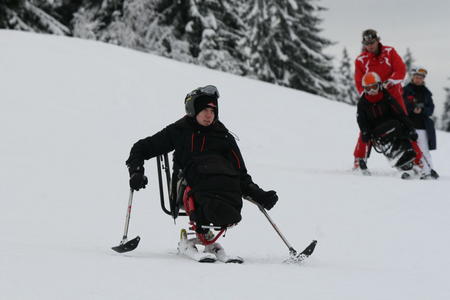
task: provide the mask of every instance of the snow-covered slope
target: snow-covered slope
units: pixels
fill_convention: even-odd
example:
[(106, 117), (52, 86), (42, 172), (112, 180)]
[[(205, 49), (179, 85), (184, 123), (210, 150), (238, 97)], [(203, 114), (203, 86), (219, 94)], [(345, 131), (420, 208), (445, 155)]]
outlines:
[[(0, 202), (0, 290), (2, 299), (347, 299), (450, 299), (450, 267), (448, 230), (450, 166), (447, 159), (450, 148), (450, 134), (438, 132), (439, 150), (432, 152), (437, 171), (442, 175), (439, 181), (402, 181), (384, 159), (375, 153), (368, 163), (375, 176), (364, 177), (351, 174), (352, 154), (357, 134), (355, 108), (296, 91), (109, 45), (74, 39), (0, 30)], [(128, 195), (128, 175), (124, 163), (132, 144), (138, 139), (152, 134), (184, 115), (183, 98), (189, 90), (207, 84), (216, 84), (220, 91), (220, 119), (236, 134), (248, 168), (255, 181), (264, 188), (277, 190), (280, 197), (278, 205), (269, 213), (295, 248), (301, 251), (313, 238), (319, 241), (315, 255), (303, 266), (281, 264), (288, 255), (287, 249), (259, 211), (250, 203), (244, 203), (243, 221), (221, 240), (228, 252), (246, 258), (244, 265), (200, 264), (177, 256), (176, 249), (180, 228), (186, 227), (186, 220), (180, 217), (176, 224), (160, 210), (155, 161), (145, 164), (151, 185), (135, 195), (129, 236), (141, 235), (141, 243), (135, 251), (120, 255), (111, 250), (121, 239)]]

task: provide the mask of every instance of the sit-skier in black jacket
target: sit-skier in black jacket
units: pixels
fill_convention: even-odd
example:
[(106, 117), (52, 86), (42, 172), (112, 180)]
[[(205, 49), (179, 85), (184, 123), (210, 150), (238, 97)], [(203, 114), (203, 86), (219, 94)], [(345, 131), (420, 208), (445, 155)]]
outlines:
[(130, 186), (134, 191), (145, 187), (148, 181), (144, 174), (144, 161), (162, 154), (175, 150), (173, 157), (174, 174), (181, 172), (192, 190), (196, 208), (194, 214), (189, 217), (196, 222), (198, 230), (201, 231), (201, 225), (228, 226), (237, 223), (241, 220), (242, 197), (249, 197), (267, 209), (271, 209), (279, 199), (275, 191), (265, 191), (258, 187), (247, 172), (242, 156), (235, 140), (224, 125), (218, 119), (218, 90), (213, 86), (207, 86), (196, 89), (187, 95), (185, 100), (186, 116), (175, 122), (154, 135), (140, 140), (133, 145), (127, 163), (130, 176)]
[(357, 105), (357, 121), (361, 131), (361, 137), (364, 142), (370, 142), (372, 138), (376, 137), (381, 132), (377, 132), (382, 125), (391, 124), (393, 120), (397, 121), (399, 125), (398, 131), (399, 137), (408, 141), (415, 154), (415, 158), (413, 163), (422, 169), (421, 161), (422, 153), (417, 144), (417, 139), (418, 137), (413, 125), (396, 100), (385, 90), (379, 86), (377, 91), (370, 94), (363, 93)]
[(400, 106), (386, 90), (382, 89), (375, 95), (362, 94), (357, 106), (357, 121), (361, 131), (363, 141), (368, 142), (373, 134), (375, 128), (384, 123), (391, 120), (398, 120), (402, 125), (407, 137), (414, 141), (417, 140), (417, 134), (414, 129), (412, 122), (408, 118)]

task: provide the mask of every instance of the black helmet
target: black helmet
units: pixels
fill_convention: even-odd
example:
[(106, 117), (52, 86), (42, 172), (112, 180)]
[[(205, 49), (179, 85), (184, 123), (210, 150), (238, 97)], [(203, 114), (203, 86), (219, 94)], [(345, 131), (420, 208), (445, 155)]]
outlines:
[(362, 34), (362, 43), (365, 45), (369, 45), (373, 43), (375, 41), (379, 41), (380, 39), (380, 38), (375, 30), (371, 29), (366, 29)]
[(201, 110), (208, 106), (209, 102), (213, 103), (213, 108), (215, 109), (216, 117), (217, 118), (218, 111), (217, 108), (217, 101), (219, 97), (219, 93), (216, 87), (212, 85), (206, 85), (208, 86), (198, 88), (192, 91), (186, 95), (185, 100), (185, 110), (187, 115), (191, 117), (195, 117)]

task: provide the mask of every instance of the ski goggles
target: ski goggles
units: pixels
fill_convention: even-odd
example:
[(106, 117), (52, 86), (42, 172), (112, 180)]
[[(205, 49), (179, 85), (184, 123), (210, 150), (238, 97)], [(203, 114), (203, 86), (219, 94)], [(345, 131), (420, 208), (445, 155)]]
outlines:
[(371, 33), (363, 36), (362, 43), (364, 45), (370, 45), (378, 41), (378, 37), (375, 33)]
[(417, 75), (425, 77), (427, 74), (427, 70), (424, 68), (416, 68), (418, 69), (413, 69), (412, 71), (413, 75)]
[(369, 39), (371, 40), (367, 39), (369, 40), (363, 40), (362, 44), (366, 46), (368, 46), (373, 44), (378, 41), (375, 39)]
[(365, 86), (364, 85), (364, 90), (368, 92), (370, 91), (374, 91), (378, 89), (379, 88), (379, 84), (377, 83), (374, 84)]
[(219, 98), (219, 94), (218, 90), (215, 86), (211, 85), (208, 85), (204, 87), (200, 87), (194, 90), (187, 95), (187, 99), (189, 97), (194, 97), (202, 95), (218, 98)]
[(203, 94), (207, 95), (208, 96), (215, 96), (213, 97), (219, 98), (219, 94), (218, 90), (215, 86), (211, 85), (207, 85), (207, 86), (200, 88), (199, 91)]

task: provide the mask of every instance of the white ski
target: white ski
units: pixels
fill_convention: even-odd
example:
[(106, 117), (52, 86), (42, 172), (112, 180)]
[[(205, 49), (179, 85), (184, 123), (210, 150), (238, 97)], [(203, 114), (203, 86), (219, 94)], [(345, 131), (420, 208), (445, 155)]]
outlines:
[(201, 262), (209, 263), (213, 263), (217, 260), (215, 255), (214, 255), (210, 253), (200, 253), (195, 245), (197, 241), (196, 237), (192, 239), (187, 239), (187, 234), (184, 228), (181, 232), (180, 240), (178, 244), (178, 253), (196, 261)]
[(401, 178), (404, 179), (408, 180), (411, 179), (426, 179), (426, 175), (423, 172), (418, 166), (414, 166), (411, 170), (403, 172), (401, 175)]
[(231, 256), (227, 255), (223, 247), (218, 243), (216, 243), (209, 245), (205, 246), (205, 248), (204, 252), (214, 254), (217, 259), (218, 260), (225, 263), (238, 263), (240, 264), (244, 262), (243, 258), (242, 258), (238, 256)]
[(218, 260), (225, 263), (238, 263), (240, 264), (244, 262), (243, 258), (236, 256), (231, 256), (227, 255), (223, 247), (219, 243), (215, 243), (205, 246), (204, 251), (202, 252), (198, 250), (197, 245), (203, 246), (198, 238), (194, 238), (188, 239), (186, 230), (182, 228), (180, 236), (180, 240), (178, 244), (178, 253), (189, 258), (199, 262), (207, 262), (212, 263)]

